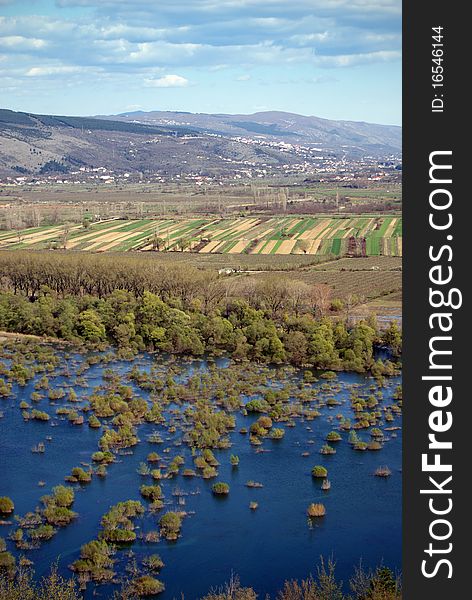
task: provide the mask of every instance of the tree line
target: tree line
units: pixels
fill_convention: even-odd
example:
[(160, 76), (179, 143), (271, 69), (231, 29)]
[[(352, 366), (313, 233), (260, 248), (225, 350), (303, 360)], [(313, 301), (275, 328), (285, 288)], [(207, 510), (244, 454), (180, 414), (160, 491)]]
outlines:
[(369, 370), (378, 374), (393, 372), (393, 365), (375, 359), (375, 349), (380, 346), (389, 346), (397, 357), (401, 351), (401, 332), (394, 321), (386, 330), (380, 331), (374, 318), (349, 326), (344, 321), (328, 318), (329, 294), (328, 286), (313, 286), (280, 278), (268, 277), (247, 285), (244, 278), (220, 277), (215, 273), (183, 265), (164, 266), (147, 258), (118, 256), (63, 255), (14, 253), (0, 253), (0, 329), (99, 345), (109, 344), (134, 351), (150, 350), (198, 356), (208, 352), (229, 354), (234, 358), (277, 363), (286, 362), (326, 369), (344, 369), (362, 372)]

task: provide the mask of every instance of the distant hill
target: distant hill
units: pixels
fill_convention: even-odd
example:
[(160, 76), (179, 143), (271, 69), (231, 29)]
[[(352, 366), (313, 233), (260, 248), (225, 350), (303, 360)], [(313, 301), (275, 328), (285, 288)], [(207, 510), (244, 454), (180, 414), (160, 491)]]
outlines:
[(335, 151), (344, 148), (374, 154), (390, 152), (399, 152), (401, 148), (401, 127), (371, 124), (363, 122), (327, 120), (313, 116), (304, 116), (292, 113), (277, 111), (260, 112), (248, 115), (212, 114), (158, 111), (147, 112), (138, 111), (105, 118), (119, 119), (124, 121), (152, 125), (168, 125), (194, 128), (203, 131), (233, 136), (262, 137), (288, 142), (310, 145), (318, 145), (330, 151)]
[(259, 168), (273, 170), (282, 169), (305, 162), (313, 162), (316, 154), (325, 159), (360, 158), (364, 156), (385, 157), (401, 151), (401, 127), (342, 121), (334, 121), (280, 112), (266, 112), (249, 115), (212, 115), (177, 112), (133, 112), (113, 116), (81, 117), (42, 115), (0, 109), (0, 175), (41, 175), (55, 173), (67, 173), (80, 167), (93, 168), (102, 167), (118, 173), (159, 173), (165, 176), (185, 174), (219, 175)]

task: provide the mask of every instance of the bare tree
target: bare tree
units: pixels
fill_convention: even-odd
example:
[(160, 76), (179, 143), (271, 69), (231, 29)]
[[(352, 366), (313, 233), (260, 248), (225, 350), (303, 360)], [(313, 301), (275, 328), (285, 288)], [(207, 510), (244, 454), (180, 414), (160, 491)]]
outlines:
[(66, 222), (63, 227), (60, 235), (61, 245), (63, 249), (67, 249), (67, 245), (69, 238), (71, 226), (70, 223)]
[(325, 315), (329, 307), (331, 295), (331, 289), (328, 285), (324, 284), (314, 284), (311, 289), (311, 300), (313, 312), (315, 313), (315, 316), (322, 317)]

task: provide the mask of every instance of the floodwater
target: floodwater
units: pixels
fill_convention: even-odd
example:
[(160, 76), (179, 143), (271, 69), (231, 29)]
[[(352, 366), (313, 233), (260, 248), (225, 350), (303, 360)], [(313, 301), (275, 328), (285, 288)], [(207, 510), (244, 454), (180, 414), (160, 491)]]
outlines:
[[(381, 451), (354, 452), (347, 440), (349, 433), (343, 432), (335, 455), (323, 456), (318, 453), (327, 433), (337, 427), (335, 415), (341, 413), (354, 420), (349, 401), (350, 385), (357, 384), (361, 393), (376, 381), (359, 374), (340, 373), (335, 381), (341, 388), (334, 397), (342, 403), (332, 408), (322, 406), (319, 417), (311, 421), (295, 418), (295, 428), (280, 424), (286, 431), (283, 440), (265, 439), (261, 447), (250, 446), (248, 436), (239, 434), (240, 427), (248, 427), (260, 415), (235, 413), (237, 424), (231, 435), (232, 448), (213, 451), (220, 464), (217, 479), (186, 478), (181, 475), (160, 481), (165, 497), (166, 508), (158, 514), (147, 513), (135, 521), (138, 533), (157, 529), (158, 515), (167, 510), (184, 510), (190, 514), (184, 519), (181, 537), (175, 542), (145, 543), (139, 539), (131, 546), (117, 552), (115, 570), (123, 574), (130, 549), (138, 563), (147, 555), (159, 553), (166, 565), (158, 576), (167, 588), (159, 597), (165, 600), (176, 598), (197, 599), (237, 574), (244, 586), (252, 586), (262, 599), (267, 592), (273, 597), (287, 579), (300, 578), (316, 572), (320, 557), (335, 557), (337, 576), (346, 582), (360, 561), (369, 568), (382, 563), (398, 571), (401, 565), (401, 430), (386, 433), (387, 438)], [(0, 496), (8, 495), (15, 501), (15, 513), (22, 515), (39, 505), (39, 499), (83, 461), (90, 464), (91, 454), (96, 451), (102, 431), (74, 425), (55, 416), (55, 409), (65, 402), (49, 403), (46, 398), (36, 407), (51, 413), (50, 422), (24, 421), (18, 406), (21, 400), (29, 401), (38, 377), (23, 388), (14, 385), (14, 398), (0, 400)], [(74, 485), (76, 496), (73, 508), (80, 516), (37, 550), (17, 551), (9, 540), (7, 546), (17, 557), (24, 554), (34, 562), (37, 576), (47, 573), (52, 562), (57, 561), (61, 573), (70, 577), (68, 565), (78, 558), (81, 545), (97, 537), (101, 517), (113, 504), (130, 499), (141, 500), (139, 486), (152, 480), (137, 474), (137, 468), (150, 452), (170, 448), (167, 458), (179, 454), (185, 457), (185, 467), (193, 467), (190, 449), (184, 444), (178, 445), (182, 432), (169, 433), (165, 425), (145, 424), (138, 426), (139, 444), (108, 467), (107, 478), (94, 477), (89, 485)], [(75, 387), (78, 396), (85, 399), (102, 380), (104, 368), (122, 374), (127, 385), (126, 375), (136, 363), (144, 371), (157, 361), (165, 367), (165, 359), (144, 354), (132, 362), (116, 360), (111, 364), (95, 364), (82, 375), (89, 387)], [(318, 464), (327, 466), (332, 487), (328, 492), (320, 489), (321, 481), (311, 478), (311, 468)], [(306, 514), (307, 505), (321, 501), (326, 508), (326, 517), (308, 521)], [(182, 362), (181, 381), (197, 369), (205, 370), (208, 364), (203, 360)], [(215, 480), (227, 482), (231, 488), (228, 497), (215, 497), (210, 490)], [(400, 378), (387, 379), (381, 404), (389, 404)], [(116, 586), (96, 586), (94, 597), (110, 598)], [(70, 377), (49, 377), (52, 387), (74, 386)], [(387, 478), (374, 477), (374, 471), (381, 465), (388, 465), (393, 474)], [(147, 434), (159, 430), (164, 441), (158, 446), (147, 441)], [(41, 441), (47, 446), (44, 454), (31, 453), (31, 447)], [(237, 454), (241, 460), (238, 469), (230, 465), (230, 454)], [(262, 483), (263, 488), (251, 489), (244, 485), (249, 479)], [(0, 536), (6, 538), (13, 527), (0, 526)], [(359, 435), (365, 442), (370, 440), (369, 431), (360, 430)], [(91, 598), (95, 586), (89, 583), (85, 597)], [(75, 356), (70, 359), (71, 365), (80, 363), (84, 357)], [(182, 494), (181, 506), (173, 493), (178, 489)], [(399, 426), (402, 418), (397, 416), (389, 426)], [(229, 361), (218, 359), (219, 367), (226, 368)], [(249, 510), (250, 501), (258, 502), (257, 510)], [(135, 387), (135, 392), (146, 399), (147, 393)], [(321, 380), (312, 384), (315, 389), (323, 384)]]

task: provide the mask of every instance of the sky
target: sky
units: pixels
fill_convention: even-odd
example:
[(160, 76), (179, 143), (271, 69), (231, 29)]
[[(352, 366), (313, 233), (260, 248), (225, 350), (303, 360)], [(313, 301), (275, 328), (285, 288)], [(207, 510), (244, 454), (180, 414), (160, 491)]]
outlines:
[(0, 0), (0, 104), (2, 108), (46, 114), (79, 115), (113, 114), (141, 110), (172, 110), (207, 113), (249, 114), (267, 110), (278, 110), (333, 119), (352, 120), (401, 125), (401, 0)]

